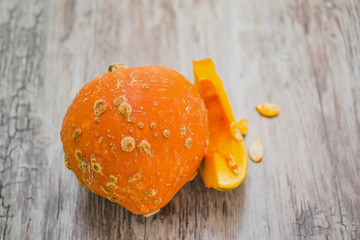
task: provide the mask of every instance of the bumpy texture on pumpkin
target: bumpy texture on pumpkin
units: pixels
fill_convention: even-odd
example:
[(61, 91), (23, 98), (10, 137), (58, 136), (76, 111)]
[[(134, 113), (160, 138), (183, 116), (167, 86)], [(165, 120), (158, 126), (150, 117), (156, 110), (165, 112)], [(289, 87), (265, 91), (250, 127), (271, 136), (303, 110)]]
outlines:
[(169, 68), (160, 66), (147, 66), (123, 69), (107, 73), (87, 83), (76, 96), (65, 115), (61, 132), (61, 137), (66, 158), (65, 165), (74, 172), (81, 184), (92, 191), (121, 205), (137, 214), (146, 214), (156, 211), (168, 203), (180, 188), (194, 176), (205, 153), (206, 143), (209, 137), (207, 113), (204, 103), (194, 87), (184, 76)]

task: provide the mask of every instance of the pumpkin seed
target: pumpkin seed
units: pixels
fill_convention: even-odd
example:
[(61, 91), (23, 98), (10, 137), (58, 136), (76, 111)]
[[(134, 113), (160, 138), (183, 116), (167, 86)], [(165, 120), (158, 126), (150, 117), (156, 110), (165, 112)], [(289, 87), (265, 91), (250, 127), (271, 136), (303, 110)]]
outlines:
[(251, 145), (249, 150), (249, 154), (252, 161), (257, 163), (261, 162), (263, 155), (263, 148), (261, 142), (259, 140), (255, 140)]

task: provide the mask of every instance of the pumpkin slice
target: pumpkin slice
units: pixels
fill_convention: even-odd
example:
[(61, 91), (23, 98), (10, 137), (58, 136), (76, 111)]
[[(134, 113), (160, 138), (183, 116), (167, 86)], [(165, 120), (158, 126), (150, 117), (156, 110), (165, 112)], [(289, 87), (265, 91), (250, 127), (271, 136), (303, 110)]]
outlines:
[(210, 137), (209, 142), (205, 156), (199, 168), (199, 173), (206, 187), (224, 191), (229, 191), (239, 186), (246, 176), (248, 162), (245, 144), (238, 125), (236, 121), (227, 96), (222, 83), (215, 70), (214, 64), (210, 58), (198, 61), (193, 61), (193, 65), (195, 78), (195, 85), (201, 96), (204, 100), (208, 113)]

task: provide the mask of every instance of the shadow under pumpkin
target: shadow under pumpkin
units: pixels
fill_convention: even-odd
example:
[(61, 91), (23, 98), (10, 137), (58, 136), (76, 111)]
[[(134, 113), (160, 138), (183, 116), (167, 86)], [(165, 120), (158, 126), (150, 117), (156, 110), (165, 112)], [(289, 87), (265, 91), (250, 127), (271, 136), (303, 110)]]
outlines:
[[(245, 188), (246, 180), (237, 188), (231, 191), (223, 192), (204, 187), (201, 177), (197, 176), (194, 180), (185, 184), (168, 204), (161, 209), (159, 213), (147, 218), (141, 215), (137, 215), (132, 213), (121, 206), (102, 197), (82, 187), (79, 190), (79, 198), (82, 202), (77, 202), (76, 214), (77, 230), (72, 237), (86, 237), (84, 236), (77, 236), (77, 233), (86, 232), (89, 234), (88, 238), (124, 238), (128, 239), (132, 237), (138, 236), (139, 232), (143, 231), (144, 238), (146, 235), (146, 231), (158, 231), (159, 235), (163, 233), (165, 228), (177, 228), (177, 237), (192, 236), (200, 239), (200, 229), (224, 229), (231, 224), (226, 221), (217, 221), (218, 218), (227, 219), (228, 215), (240, 220), (239, 225), (241, 225), (244, 202)], [(233, 206), (228, 206), (229, 199)], [(196, 231), (188, 232), (195, 227)], [(81, 230), (77, 228), (84, 228), (88, 231)], [(174, 235), (174, 230), (170, 232)]]

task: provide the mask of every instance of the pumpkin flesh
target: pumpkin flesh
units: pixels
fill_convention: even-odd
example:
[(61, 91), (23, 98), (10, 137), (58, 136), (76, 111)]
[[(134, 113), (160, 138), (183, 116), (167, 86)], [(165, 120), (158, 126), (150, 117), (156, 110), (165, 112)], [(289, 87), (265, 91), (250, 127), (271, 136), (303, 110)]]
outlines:
[[(208, 111), (209, 127), (210, 136), (209, 143), (205, 156), (198, 170), (201, 177), (206, 187), (224, 191), (231, 190), (239, 186), (246, 176), (248, 160), (245, 145), (242, 136), (235, 135), (230, 126), (238, 126), (235, 119), (232, 109), (222, 83), (215, 70), (214, 64), (210, 58), (198, 61), (193, 61), (193, 65), (195, 78), (195, 85), (201, 96), (205, 100), (205, 105)], [(234, 129), (240, 131), (239, 129)]]

